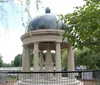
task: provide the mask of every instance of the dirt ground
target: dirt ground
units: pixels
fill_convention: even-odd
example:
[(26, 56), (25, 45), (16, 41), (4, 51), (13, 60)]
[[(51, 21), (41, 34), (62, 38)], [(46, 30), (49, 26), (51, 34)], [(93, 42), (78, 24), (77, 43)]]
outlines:
[(95, 81), (90, 81), (92, 80), (88, 81), (84, 80), (86, 81), (83, 81), (84, 85), (96, 85), (98, 83)]
[(9, 81), (7, 82), (0, 82), (0, 85), (14, 85), (15, 82), (16, 84), (16, 81)]

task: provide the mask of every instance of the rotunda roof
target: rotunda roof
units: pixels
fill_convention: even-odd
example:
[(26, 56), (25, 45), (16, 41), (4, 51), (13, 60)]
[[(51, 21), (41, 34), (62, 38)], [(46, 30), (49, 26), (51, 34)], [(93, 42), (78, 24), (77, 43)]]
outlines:
[(52, 14), (50, 9), (47, 7), (45, 10), (45, 14), (35, 17), (32, 21), (31, 20), (27, 27), (26, 32), (32, 31), (40, 29), (60, 29), (64, 30), (66, 26), (65, 25), (60, 19), (59, 21), (59, 17), (56, 15)]

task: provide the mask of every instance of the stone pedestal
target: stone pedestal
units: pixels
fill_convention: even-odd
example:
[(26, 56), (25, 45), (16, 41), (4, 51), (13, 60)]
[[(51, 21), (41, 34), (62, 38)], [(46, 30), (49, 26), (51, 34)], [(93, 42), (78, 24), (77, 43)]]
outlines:
[(51, 51), (49, 47), (49, 43), (48, 42), (47, 52), (45, 64), (45, 71), (53, 71), (53, 63), (51, 53)]
[[(45, 71), (53, 71), (53, 61), (52, 60), (51, 51), (49, 47), (49, 43), (48, 42), (47, 52), (45, 64)], [(45, 79), (50, 80), (54, 79), (54, 75), (52, 73), (48, 73), (46, 74), (45, 75)]]

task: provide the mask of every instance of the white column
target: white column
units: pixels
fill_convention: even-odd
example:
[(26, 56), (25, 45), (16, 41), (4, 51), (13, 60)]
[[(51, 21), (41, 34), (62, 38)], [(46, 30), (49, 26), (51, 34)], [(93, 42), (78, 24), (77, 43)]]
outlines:
[(26, 67), (25, 62), (26, 62), (25, 59), (26, 61), (25, 56), (25, 50), (26, 52), (25, 46), (23, 46), (23, 50), (22, 57), (22, 71), (25, 71), (25, 65)]
[(43, 71), (43, 51), (40, 51), (40, 71)]
[[(30, 52), (28, 46), (24, 45), (23, 44), (23, 48), (22, 61), (22, 71), (25, 72), (29, 72), (30, 70)], [(24, 74), (23, 75), (19, 75), (20, 78), (21, 76), (21, 79), (24, 79), (28, 77), (30, 75)]]
[(60, 43), (58, 41), (56, 44), (56, 71), (61, 71), (61, 54), (60, 47)]
[[(72, 49), (72, 46), (69, 46), (68, 51), (68, 71), (74, 71), (75, 70), (74, 59), (74, 53)], [(75, 78), (74, 74), (73, 72), (73, 76), (70, 72), (70, 75), (67, 76), (70, 78)]]
[(38, 42), (34, 43), (34, 71), (38, 71), (38, 43), (36, 43)]
[(28, 46), (25, 46), (24, 44), (23, 48), (22, 61), (22, 71), (27, 72), (31, 71), (30, 70), (30, 55), (29, 57), (30, 54)]
[[(57, 42), (56, 45), (56, 71), (61, 71), (61, 55), (60, 46), (60, 42)], [(59, 81), (61, 77), (61, 74), (57, 73), (59, 74), (56, 74), (56, 79)]]

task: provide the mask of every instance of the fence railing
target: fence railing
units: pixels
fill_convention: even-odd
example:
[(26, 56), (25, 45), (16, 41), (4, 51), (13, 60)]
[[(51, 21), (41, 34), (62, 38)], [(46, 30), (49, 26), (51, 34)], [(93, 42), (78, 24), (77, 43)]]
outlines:
[(83, 70), (85, 71), (69, 71), (53, 72), (55, 71), (51, 72), (28, 72), (12, 71), (0, 71), (0, 85), (100, 85), (100, 70), (91, 70), (87, 71)]

